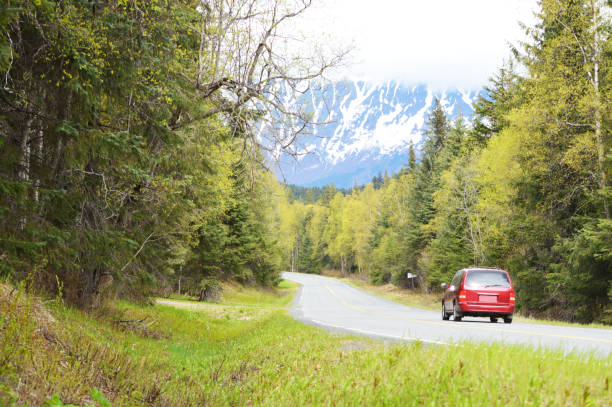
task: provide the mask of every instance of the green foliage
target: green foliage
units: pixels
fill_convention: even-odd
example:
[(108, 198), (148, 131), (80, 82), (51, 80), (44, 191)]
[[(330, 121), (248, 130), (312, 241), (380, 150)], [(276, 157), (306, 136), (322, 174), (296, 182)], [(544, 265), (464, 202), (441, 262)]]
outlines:
[(555, 288), (562, 289), (569, 305), (574, 309), (575, 316), (579, 320), (591, 321), (603, 316), (603, 320), (607, 321), (605, 311), (610, 309), (609, 287), (612, 276), (610, 269), (612, 262), (612, 219), (599, 219), (594, 222), (585, 224), (572, 240), (560, 240), (558, 245), (553, 248), (560, 252), (564, 261), (554, 265), (551, 272), (546, 277), (551, 290)]
[[(333, 185), (331, 185), (324, 187), (304, 187), (296, 185), (287, 185), (287, 187), (291, 192), (292, 199), (299, 201), (304, 204), (313, 204), (321, 199), (328, 199), (323, 196), (326, 195), (326, 189), (330, 189), (337, 190)], [(350, 193), (350, 190), (339, 188), (341, 189), (337, 189), (344, 194)], [(327, 192), (328, 197), (331, 193), (332, 196), (335, 193)]]
[(305, 273), (320, 273), (321, 269), (317, 256), (315, 254), (315, 249), (313, 241), (309, 233), (306, 232), (306, 228), (312, 219), (312, 213), (308, 212), (302, 222), (300, 229), (300, 233), (303, 237), (298, 240), (297, 249), (297, 271)]
[[(96, 406), (103, 407), (112, 407), (112, 405), (102, 394), (98, 389), (92, 389), (91, 396), (92, 400), (97, 402)], [(45, 402), (44, 407), (77, 407), (76, 405), (70, 404), (63, 404), (59, 396), (54, 394), (50, 399)], [(94, 405), (89, 405), (88, 403), (87, 407), (94, 407)]]
[(62, 402), (58, 395), (53, 395), (44, 405), (44, 407), (77, 407), (76, 405), (72, 404), (66, 404), (62, 403)]
[[(136, 3), (120, 0), (105, 2), (65, 1), (59, 6), (53, 2), (22, 0), (0, 7), (0, 68), (8, 86), (1, 89), (0, 153), (0, 274), (19, 281), (35, 270), (34, 282), (40, 289), (55, 294), (57, 277), (64, 283), (64, 294), (70, 302), (94, 308), (112, 294), (139, 298), (161, 291), (171, 290), (181, 277), (185, 288), (195, 291), (202, 278), (214, 277), (273, 284), (278, 279), (279, 255), (275, 238), (273, 213), (275, 208), (267, 193), (275, 181), (257, 165), (262, 159), (249, 133), (235, 124), (239, 120), (203, 114), (215, 107), (216, 99), (204, 97), (194, 82), (208, 79), (208, 70), (197, 71), (199, 57), (201, 16), (197, 1), (161, 2), (157, 0)], [(244, 160), (245, 146), (251, 151), (252, 160)], [(250, 117), (248, 112), (240, 111), (241, 119)]]

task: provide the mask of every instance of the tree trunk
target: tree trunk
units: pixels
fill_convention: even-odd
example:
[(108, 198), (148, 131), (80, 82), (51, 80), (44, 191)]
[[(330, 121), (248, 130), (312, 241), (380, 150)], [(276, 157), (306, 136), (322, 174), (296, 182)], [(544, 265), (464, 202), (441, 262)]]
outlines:
[[(18, 175), (18, 180), (22, 182), (26, 182), (30, 180), (31, 145), (30, 140), (31, 127), (33, 119), (31, 117), (27, 119), (23, 128), (19, 145), (20, 153)], [(27, 216), (23, 215), (19, 221), (19, 225), (20, 231), (24, 229), (27, 223)]]
[[(594, 92), (595, 100), (594, 112), (595, 120), (594, 124), (598, 155), (599, 183), (600, 188), (603, 190), (607, 187), (607, 179), (605, 167), (605, 145), (602, 132), (602, 123), (601, 100), (599, 85), (599, 67), (601, 55), (601, 49), (599, 29), (600, 29), (599, 14), (599, 8), (596, 0), (591, 0), (592, 11), (593, 15), (593, 32), (594, 36), (593, 47), (593, 74), (592, 83)], [(604, 213), (607, 219), (610, 219), (610, 214), (607, 195), (603, 199)]]
[(299, 272), (299, 245), (298, 247), (299, 242), (297, 238), (296, 239), (295, 258), (295, 268), (296, 272)]
[[(52, 168), (56, 182), (59, 178), (59, 174), (61, 165), (61, 158), (63, 153), (64, 145), (64, 138), (63, 134), (59, 134), (56, 145)], [(61, 119), (65, 121), (70, 118), (72, 94), (69, 91), (64, 101), (60, 101), (64, 106), (64, 108), (61, 115)]]
[(99, 268), (95, 268), (90, 271), (84, 271), (85, 275), (84, 285), (81, 296), (81, 305), (88, 309), (97, 309), (100, 305), (104, 297), (107, 290), (111, 285), (114, 279), (110, 273), (101, 271)]
[(38, 136), (35, 140), (34, 145), (34, 160), (31, 162), (34, 163), (35, 171), (31, 171), (35, 176), (33, 196), (34, 202), (39, 203), (39, 193), (41, 182), (41, 169), (43, 162), (44, 140), (44, 133), (41, 126), (38, 132)]
[(31, 127), (33, 119), (32, 118), (28, 118), (25, 123), (21, 136), (20, 145), (19, 143), (20, 151), (20, 155), (18, 177), (18, 181), (29, 181), (30, 167), (30, 153), (31, 155), (30, 137)]
[(464, 214), (465, 220), (469, 229), (469, 235), (467, 238), (472, 246), (473, 256), (473, 261), (475, 266), (482, 265), (486, 261), (482, 247), (483, 247), (482, 238), (479, 222), (480, 218), (476, 209), (479, 197), (478, 190), (473, 181), (475, 176), (472, 173), (462, 172), (461, 179), (461, 189), (455, 189), (455, 193), (461, 201), (461, 209)]

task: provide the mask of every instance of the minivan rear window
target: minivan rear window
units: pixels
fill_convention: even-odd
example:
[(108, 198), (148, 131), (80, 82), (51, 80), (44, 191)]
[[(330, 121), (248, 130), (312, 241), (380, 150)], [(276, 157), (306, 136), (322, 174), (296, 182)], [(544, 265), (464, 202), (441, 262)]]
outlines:
[(466, 286), (482, 288), (489, 287), (510, 287), (510, 283), (506, 274), (506, 273), (500, 271), (486, 270), (473, 270), (468, 273), (465, 283)]

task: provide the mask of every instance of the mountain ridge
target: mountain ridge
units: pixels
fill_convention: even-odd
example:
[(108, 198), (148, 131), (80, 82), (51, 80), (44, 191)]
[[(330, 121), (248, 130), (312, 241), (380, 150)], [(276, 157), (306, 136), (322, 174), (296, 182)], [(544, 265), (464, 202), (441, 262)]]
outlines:
[(434, 90), (426, 84), (406, 84), (394, 81), (378, 83), (345, 80), (328, 86), (316, 92), (309, 92), (301, 102), (306, 103), (306, 109), (312, 114), (313, 120), (327, 123), (314, 128), (312, 134), (302, 139), (300, 147), (303, 152), (310, 152), (295, 159), (285, 156), (280, 158), (277, 176), (288, 183), (303, 186), (323, 186), (332, 182), (339, 187), (347, 188), (370, 181), (373, 176), (386, 170), (391, 174), (397, 172), (407, 161), (407, 153), (411, 142), (418, 148), (422, 142), (427, 116), (436, 97), (440, 101), (450, 119), (455, 119), (461, 115), (467, 118), (473, 113), (472, 105), (481, 91), (452, 88), (443, 90)]

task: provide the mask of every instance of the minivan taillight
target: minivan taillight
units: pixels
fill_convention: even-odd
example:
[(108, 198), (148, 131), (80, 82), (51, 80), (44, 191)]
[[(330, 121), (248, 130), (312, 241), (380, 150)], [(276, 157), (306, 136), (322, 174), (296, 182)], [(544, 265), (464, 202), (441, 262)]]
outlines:
[(465, 300), (466, 298), (466, 292), (465, 290), (461, 290), (459, 293), (459, 297), (458, 295), (459, 300)]
[(509, 295), (509, 302), (511, 303), (515, 303), (515, 295), (514, 291), (511, 291)]

